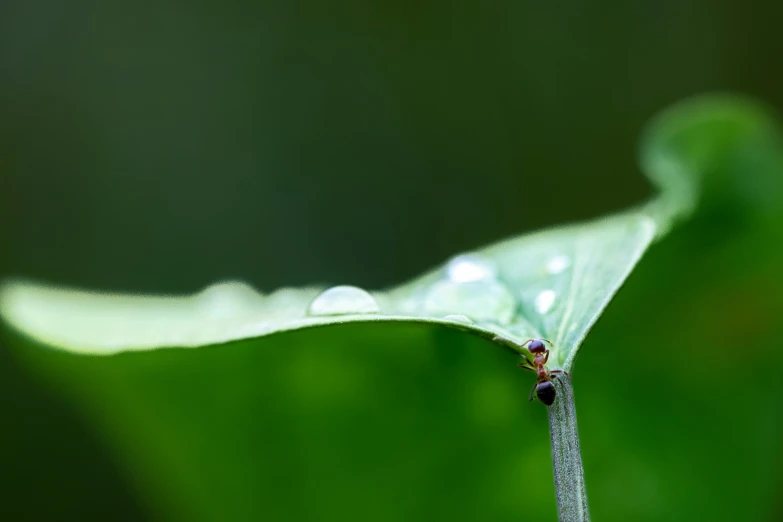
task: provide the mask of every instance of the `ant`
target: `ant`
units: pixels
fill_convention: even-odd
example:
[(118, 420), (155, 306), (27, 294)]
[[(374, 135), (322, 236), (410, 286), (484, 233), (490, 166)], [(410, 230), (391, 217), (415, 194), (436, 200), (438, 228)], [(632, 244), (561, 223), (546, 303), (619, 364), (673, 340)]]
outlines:
[[(553, 405), (556, 395), (556, 390), (552, 381), (552, 374), (568, 373), (562, 370), (548, 370), (545, 366), (549, 356), (550, 351), (543, 342), (545, 342), (551, 346), (551, 342), (545, 339), (530, 339), (521, 344), (521, 346), (528, 345), (527, 348), (534, 356), (532, 361), (525, 355), (520, 355), (525, 358), (525, 362), (518, 364), (519, 367), (535, 372), (537, 375), (537, 380), (529, 396), (529, 401), (533, 400), (534, 396), (538, 398), (542, 403), (548, 406)], [(500, 337), (495, 337), (494, 341), (510, 342)]]

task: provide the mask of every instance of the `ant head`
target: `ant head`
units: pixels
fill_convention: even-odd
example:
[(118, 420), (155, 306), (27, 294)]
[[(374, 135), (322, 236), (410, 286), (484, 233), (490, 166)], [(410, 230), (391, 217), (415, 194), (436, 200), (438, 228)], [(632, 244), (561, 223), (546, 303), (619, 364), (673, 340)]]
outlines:
[(539, 400), (544, 404), (548, 406), (552, 405), (555, 399), (556, 395), (556, 391), (555, 387), (553, 383), (549, 381), (545, 381), (540, 383), (536, 387), (536, 395)]
[(534, 339), (529, 342), (528, 348), (531, 353), (536, 354), (541, 354), (546, 352), (547, 348), (542, 339)]

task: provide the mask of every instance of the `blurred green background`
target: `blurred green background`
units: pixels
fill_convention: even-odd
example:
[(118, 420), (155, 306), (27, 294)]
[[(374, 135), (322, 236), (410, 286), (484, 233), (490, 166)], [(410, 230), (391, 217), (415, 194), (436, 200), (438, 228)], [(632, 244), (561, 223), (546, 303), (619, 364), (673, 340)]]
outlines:
[[(0, 3), (0, 276), (23, 276), (57, 283), (119, 291), (185, 293), (220, 279), (241, 278), (264, 290), (313, 283), (351, 283), (376, 289), (403, 281), (458, 252), (535, 228), (607, 214), (643, 200), (652, 194), (636, 163), (637, 138), (647, 119), (672, 102), (705, 90), (738, 90), (783, 108), (782, 3), (718, 1), (624, 3), (414, 2), (59, 2), (40, 0)], [(691, 221), (651, 250), (586, 342), (576, 366), (575, 385), (589, 498), (594, 520), (782, 520), (783, 516), (783, 383), (780, 378), (783, 296), (783, 191), (765, 189), (720, 193)], [(232, 415), (248, 417), (248, 429), (276, 425), (276, 433), (251, 433), (225, 446), (280, 457), (272, 483), (227, 484), (215, 497), (227, 499), (234, 486), (268, 507), (269, 520), (343, 519), (553, 520), (555, 509), (545, 412), (541, 404), (524, 404), (530, 385), (501, 354), (477, 357), (478, 342), (449, 332), (433, 333), (444, 350), (428, 354), (360, 329), (349, 347), (328, 340), (320, 352), (296, 335), (277, 338), (262, 347), (235, 346), (230, 363), (207, 349), (195, 355), (217, 373), (188, 375), (177, 353), (148, 372), (205, 379), (204, 396), (182, 401), (210, 401), (214, 375), (231, 378), (233, 364), (258, 364), (260, 385), (242, 381), (226, 392), (242, 397)], [(151, 520), (156, 513), (193, 520), (180, 504), (208, 505), (206, 498), (174, 501), (133, 467), (136, 457), (88, 421), (95, 415), (62, 380), (39, 377), (13, 352), (7, 335), (0, 346), (0, 520)], [(720, 166), (746, 182), (771, 164), (746, 150), (730, 154)], [(519, 384), (519, 403), (498, 403), (512, 384)], [(225, 508), (226, 521), (253, 510), (239, 503)], [(100, 376), (103, 362), (95, 360), (88, 371)], [(309, 383), (282, 395), (294, 380)], [(128, 355), (128, 368), (146, 364)]]

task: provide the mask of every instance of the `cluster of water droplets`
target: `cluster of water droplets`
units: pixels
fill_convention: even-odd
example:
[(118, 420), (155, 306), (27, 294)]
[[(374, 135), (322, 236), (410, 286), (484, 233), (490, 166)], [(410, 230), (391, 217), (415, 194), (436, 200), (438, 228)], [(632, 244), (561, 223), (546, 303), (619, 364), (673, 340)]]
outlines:
[(485, 257), (475, 254), (465, 254), (453, 258), (446, 266), (444, 272), (445, 277), (436, 281), (429, 286), (423, 296), (420, 313), (426, 316), (442, 317), (448, 320), (468, 324), (475, 322), (490, 321), (508, 325), (513, 320), (516, 310), (516, 303), (512, 294), (506, 286), (498, 280), (498, 270), (496, 265)]
[[(563, 254), (552, 255), (536, 270), (527, 273), (529, 281), (519, 281), (525, 288), (509, 289), (500, 278), (497, 264), (490, 259), (479, 254), (462, 254), (448, 262), (438, 278), (430, 278), (405, 304), (392, 300), (387, 304), (383, 293), (377, 297), (390, 307), (383, 312), (389, 315), (410, 315), (426, 317), (437, 317), (460, 324), (491, 323), (499, 326), (512, 324), (519, 310), (544, 316), (553, 310), (557, 303), (562, 289), (546, 283), (561, 280), (563, 274), (571, 265), (571, 258)], [(382, 311), (377, 299), (365, 290), (354, 286), (342, 285), (329, 288), (316, 296), (309, 304), (306, 314), (312, 317), (322, 317), (346, 315), (377, 314)]]
[[(571, 266), (571, 258), (565, 255), (559, 254), (548, 259), (545, 264), (543, 272), (540, 276), (539, 281), (544, 282), (555, 278)], [(544, 289), (538, 289), (533, 300), (533, 307), (536, 313), (542, 315), (549, 313), (553, 308), (558, 298), (558, 293), (552, 288), (546, 288)]]

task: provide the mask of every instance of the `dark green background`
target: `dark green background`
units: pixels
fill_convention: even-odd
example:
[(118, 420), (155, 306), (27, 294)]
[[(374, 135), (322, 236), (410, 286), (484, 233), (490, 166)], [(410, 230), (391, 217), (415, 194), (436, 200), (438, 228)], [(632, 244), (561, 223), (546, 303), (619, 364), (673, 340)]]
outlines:
[[(3, 2), (0, 10), (0, 274), (120, 291), (190, 292), (218, 279), (242, 278), (262, 289), (313, 283), (350, 283), (376, 288), (400, 282), (462, 250), (538, 227), (610, 213), (651, 196), (636, 163), (636, 145), (642, 125), (658, 110), (690, 94), (715, 90), (739, 90), (783, 108), (783, 45), (779, 36), (781, 4), (720, 1), (626, 3), (544, 2), (167, 2)], [(783, 257), (780, 213), (763, 211), (752, 199), (724, 199), (650, 252), (584, 347), (575, 382), (589, 494), (595, 520), (781, 520), (783, 389), (779, 380)], [(29, 376), (5, 345), (0, 348), (0, 520), (145, 520), (148, 512), (118, 469), (118, 461), (58, 386)], [(533, 411), (519, 441), (531, 446), (530, 466), (519, 466), (519, 495), (532, 497), (529, 519), (552, 520), (553, 496), (544, 413)], [(481, 455), (469, 455), (449, 475), (468, 474)], [(783, 206), (783, 194), (766, 194), (772, 209)]]

